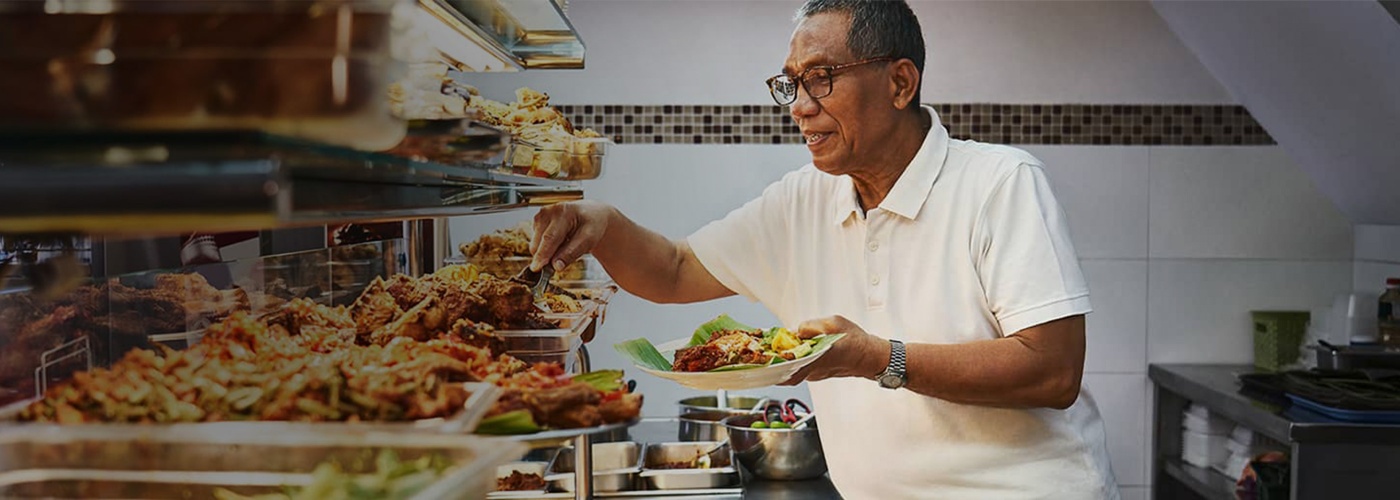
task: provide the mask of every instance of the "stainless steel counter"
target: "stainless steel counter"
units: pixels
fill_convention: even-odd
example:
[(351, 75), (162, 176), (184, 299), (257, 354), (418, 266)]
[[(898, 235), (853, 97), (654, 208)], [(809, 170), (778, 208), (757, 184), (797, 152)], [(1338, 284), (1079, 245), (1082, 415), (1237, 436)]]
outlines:
[(1237, 375), (1256, 372), (1251, 365), (1158, 365), (1149, 366), (1149, 377), (1154, 383), (1155, 413), (1153, 425), (1154, 499), (1196, 498), (1233, 499), (1234, 480), (1212, 470), (1201, 469), (1182, 463), (1182, 411), (1189, 403), (1204, 406), (1213, 414), (1221, 416), (1276, 441), (1290, 453), (1292, 498), (1300, 500), (1340, 498), (1354, 499), (1391, 498), (1400, 490), (1400, 475), (1395, 474), (1395, 464), (1400, 463), (1400, 425), (1348, 424), (1327, 421), (1314, 415), (1273, 405), (1241, 394)]

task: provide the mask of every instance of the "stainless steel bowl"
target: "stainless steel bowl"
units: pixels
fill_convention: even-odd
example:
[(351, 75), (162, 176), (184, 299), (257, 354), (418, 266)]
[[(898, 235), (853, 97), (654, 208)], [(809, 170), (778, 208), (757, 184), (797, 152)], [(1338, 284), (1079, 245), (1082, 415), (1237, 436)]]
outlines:
[(747, 415), (752, 413), (746, 410), (712, 410), (699, 412), (685, 413), (679, 416), (678, 436), (679, 440), (684, 442), (705, 441), (722, 441), (726, 439), (727, 432), (721, 421), (726, 418), (738, 415)]
[(719, 410), (747, 412), (760, 402), (763, 398), (739, 396), (730, 396), (726, 398), (727, 408), (719, 408), (717, 404), (718, 400), (717, 396), (701, 396), (683, 399), (679, 401), (681, 415), (692, 413)]
[(799, 430), (789, 429), (753, 429), (748, 426), (763, 417), (755, 414), (728, 417), (723, 420), (735, 458), (756, 477), (772, 480), (804, 480), (819, 477), (827, 472), (827, 465), (825, 461), (815, 417), (810, 420), (807, 428)]

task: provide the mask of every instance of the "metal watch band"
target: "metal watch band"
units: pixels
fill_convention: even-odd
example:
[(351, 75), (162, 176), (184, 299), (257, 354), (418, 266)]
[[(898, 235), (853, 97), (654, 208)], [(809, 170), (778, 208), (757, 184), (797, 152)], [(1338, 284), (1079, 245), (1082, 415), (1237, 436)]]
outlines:
[(902, 387), (907, 380), (906, 373), (906, 360), (905, 347), (904, 343), (898, 340), (890, 340), (891, 348), (890, 361), (884, 373), (880, 378), (880, 386), (892, 389)]

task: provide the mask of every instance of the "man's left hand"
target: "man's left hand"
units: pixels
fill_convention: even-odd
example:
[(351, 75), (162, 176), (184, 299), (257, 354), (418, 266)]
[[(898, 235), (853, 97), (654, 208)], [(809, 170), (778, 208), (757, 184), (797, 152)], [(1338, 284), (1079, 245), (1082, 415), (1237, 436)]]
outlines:
[(828, 352), (796, 373), (793, 377), (781, 384), (789, 386), (798, 384), (805, 380), (814, 381), (837, 377), (858, 377), (873, 379), (882, 374), (888, 364), (890, 353), (890, 344), (888, 340), (869, 334), (858, 325), (844, 317), (838, 315), (803, 322), (799, 327), (797, 335), (803, 339), (807, 339), (824, 334), (844, 333), (845, 336), (831, 345)]

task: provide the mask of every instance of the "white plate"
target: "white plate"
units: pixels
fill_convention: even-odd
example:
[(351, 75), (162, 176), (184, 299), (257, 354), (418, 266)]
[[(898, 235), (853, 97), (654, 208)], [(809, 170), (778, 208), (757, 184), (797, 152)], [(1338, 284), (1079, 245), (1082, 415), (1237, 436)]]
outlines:
[[(799, 359), (765, 367), (721, 372), (685, 372), (661, 371), (639, 366), (638, 368), (649, 374), (672, 381), (689, 388), (708, 391), (717, 390), (740, 390), (761, 388), (777, 385), (788, 380), (802, 368), (810, 364), (830, 350), (830, 346)], [(677, 344), (682, 347), (689, 341), (689, 337), (666, 343), (658, 347), (663, 356), (673, 360)]]

